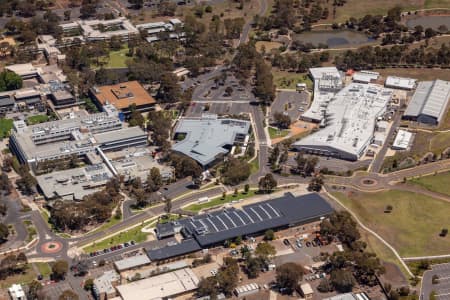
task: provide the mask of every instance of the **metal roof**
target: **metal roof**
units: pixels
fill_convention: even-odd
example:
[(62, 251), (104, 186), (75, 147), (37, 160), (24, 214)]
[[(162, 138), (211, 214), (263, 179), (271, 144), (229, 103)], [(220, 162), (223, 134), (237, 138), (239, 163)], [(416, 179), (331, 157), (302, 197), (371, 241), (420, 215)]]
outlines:
[(130, 269), (136, 267), (148, 264), (150, 264), (151, 261), (147, 255), (143, 254), (144, 255), (139, 255), (133, 256), (117, 261), (113, 262), (115, 266), (119, 272), (121, 271)]
[(297, 197), (289, 193), (285, 193), (282, 197), (275, 199), (244, 206), (242, 209), (230, 208), (178, 220), (183, 228), (181, 232), (185, 236), (186, 240), (179, 244), (166, 246), (160, 249), (153, 249), (148, 251), (149, 257), (153, 260), (159, 260), (194, 252), (239, 236), (244, 236), (258, 233), (266, 230), (304, 223), (319, 219), (332, 213), (333, 209), (327, 201), (318, 194), (313, 193)]
[(439, 80), (431, 81), (419, 82), (416, 90), (405, 112), (404, 116), (413, 117), (417, 117), (420, 115), (426, 115), (435, 118), (438, 124), (445, 113), (450, 96), (450, 82), (437, 79)]
[(233, 144), (237, 135), (247, 135), (251, 126), (249, 121), (233, 119), (218, 119), (216, 115), (205, 115), (198, 119), (181, 119), (175, 129), (175, 133), (185, 133), (186, 135), (183, 140), (173, 145), (172, 149), (182, 153), (192, 158), (204, 166), (214, 161), (219, 154), (226, 154), (230, 151), (223, 147)]

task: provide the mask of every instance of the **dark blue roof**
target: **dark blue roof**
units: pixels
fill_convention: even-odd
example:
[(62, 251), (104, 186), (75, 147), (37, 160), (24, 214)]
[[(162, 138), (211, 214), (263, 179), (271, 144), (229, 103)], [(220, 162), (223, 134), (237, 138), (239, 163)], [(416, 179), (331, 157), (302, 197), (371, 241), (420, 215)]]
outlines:
[(148, 257), (152, 260), (161, 260), (166, 259), (172, 257), (183, 255), (201, 250), (200, 245), (193, 239), (187, 239), (178, 244), (170, 245), (160, 248), (147, 250)]

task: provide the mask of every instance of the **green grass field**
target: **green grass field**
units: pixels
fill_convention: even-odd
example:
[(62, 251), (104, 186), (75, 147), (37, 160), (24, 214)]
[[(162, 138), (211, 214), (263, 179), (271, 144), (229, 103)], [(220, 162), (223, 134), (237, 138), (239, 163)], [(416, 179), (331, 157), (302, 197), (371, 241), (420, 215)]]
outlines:
[(409, 180), (412, 183), (420, 186), (428, 190), (435, 192), (441, 193), (450, 196), (450, 172), (446, 172), (438, 174), (426, 176), (424, 177), (416, 178)]
[(11, 129), (12, 129), (13, 125), (13, 120), (11, 119), (0, 118), (0, 139), (2, 139), (8, 136)]
[(144, 242), (149, 234), (141, 231), (145, 227), (151, 223), (147, 222), (129, 230), (119, 233), (109, 238), (93, 244), (83, 249), (87, 253), (94, 251), (100, 250), (105, 248), (120, 244), (133, 240), (137, 243)]
[(128, 47), (126, 47), (122, 49), (117, 51), (112, 51), (109, 53), (109, 57), (105, 57), (101, 58), (101, 61), (105, 62), (104, 68), (106, 69), (115, 68), (122, 68), (127, 67), (126, 62), (129, 58), (130, 60), (132, 58), (126, 55), (129, 51)]
[[(375, 193), (353, 193), (349, 195), (341, 193), (335, 193), (334, 195), (356, 214), (364, 224), (379, 234), (387, 241), (404, 257), (447, 254), (450, 246), (450, 236), (440, 238), (439, 234), (442, 228), (448, 228), (450, 224), (450, 203), (415, 193), (409, 192), (391, 190), (391, 191)], [(392, 205), (393, 209), (391, 213), (384, 213), (384, 210), (387, 205)]]
[(40, 274), (44, 276), (44, 278), (50, 276), (50, 275), (52, 272), (51, 268), (49, 264), (45, 262), (38, 262), (34, 264), (36, 265), (36, 266), (39, 271)]
[(35, 280), (37, 275), (30, 264), (28, 265), (27, 266), (26, 271), (22, 274), (12, 275), (14, 276), (9, 276), (6, 278), (0, 281), (0, 288), (8, 288), (13, 284), (24, 284), (24, 285), (28, 284), (34, 280)]
[(49, 118), (47, 115), (35, 115), (27, 118), (27, 123), (28, 125), (32, 125), (41, 123), (46, 122), (50, 119)]
[(195, 212), (199, 212), (200, 210), (217, 206), (232, 202), (233, 200), (237, 200), (244, 199), (254, 196), (256, 194), (257, 190), (251, 190), (247, 193), (239, 192), (238, 195), (234, 195), (234, 193), (227, 194), (224, 200), (221, 196), (216, 198), (212, 199), (208, 202), (200, 204), (193, 204), (188, 206), (183, 210)]
[(289, 134), (289, 130), (285, 129), (284, 130), (280, 130), (276, 128), (272, 127), (268, 127), (268, 131), (269, 133), (270, 139), (281, 138), (282, 138), (288, 135)]
[(93, 232), (103, 231), (107, 229), (108, 229), (116, 224), (120, 223), (122, 220), (122, 218), (118, 219), (113, 216), (104, 223), (99, 227), (94, 230)]
[(303, 73), (298, 73), (282, 71), (273, 71), (274, 80), (274, 84), (275, 84), (277, 88), (284, 89), (291, 89), (295, 90), (296, 88), (296, 84), (299, 83), (306, 83), (308, 89), (312, 89), (313, 85), (312, 81), (308, 75)]

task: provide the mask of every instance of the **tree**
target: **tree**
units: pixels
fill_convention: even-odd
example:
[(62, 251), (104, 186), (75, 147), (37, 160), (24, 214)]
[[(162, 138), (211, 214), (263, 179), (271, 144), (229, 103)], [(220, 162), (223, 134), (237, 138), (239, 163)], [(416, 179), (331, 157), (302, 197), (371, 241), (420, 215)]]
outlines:
[(0, 242), (2, 243), (6, 241), (9, 235), (9, 230), (7, 226), (5, 224), (1, 223), (0, 224)]
[(145, 1), (141, 0), (129, 0), (129, 3), (132, 4), (133, 9), (139, 10), (140, 9), (143, 7), (143, 2)]
[(246, 161), (242, 161), (236, 158), (230, 157), (225, 163), (222, 172), (222, 179), (224, 184), (231, 185), (237, 185), (243, 181), (247, 180), (250, 175), (250, 165)]
[(37, 280), (33, 280), (28, 286), (27, 299), (34, 300), (39, 299), (43, 299), (44, 297), (42, 289), (43, 288), (42, 284), (38, 281)]
[(130, 114), (128, 122), (129, 122), (130, 127), (137, 126), (144, 127), (145, 120), (141, 113), (136, 109), (136, 104), (133, 103), (130, 107)]
[(159, 168), (155, 167), (153, 167), (150, 171), (147, 177), (147, 190), (150, 192), (155, 192), (159, 190), (163, 183), (162, 176), (161, 176)]
[(333, 287), (331, 283), (327, 278), (323, 278), (320, 282), (317, 288), (318, 291), (322, 293), (326, 293), (331, 292), (333, 291)]
[(262, 242), (258, 244), (255, 250), (255, 255), (265, 260), (275, 255), (276, 254), (276, 250), (274, 246), (266, 242)]
[(441, 237), (445, 237), (448, 233), (448, 229), (447, 228), (443, 228), (440, 233), (440, 234)]
[(239, 267), (237, 261), (229, 257), (225, 257), (223, 266), (216, 276), (219, 285), (223, 291), (227, 295), (231, 295), (233, 291), (237, 286), (238, 282)]
[(85, 280), (84, 285), (84, 289), (87, 291), (91, 291), (94, 285), (94, 282), (92, 278), (89, 278)]
[(303, 279), (304, 270), (302, 266), (295, 263), (286, 263), (276, 268), (276, 280), (277, 284), (281, 287), (286, 288), (292, 291), (297, 287), (299, 281)]
[(261, 269), (264, 265), (264, 261), (259, 257), (254, 257), (250, 256), (246, 261), (246, 272), (249, 278), (257, 278), (259, 274)]
[(79, 298), (77, 294), (71, 290), (65, 290), (59, 297), (58, 299), (61, 300), (78, 300)]
[(69, 21), (71, 17), (71, 10), (67, 10), (65, 11), (64, 12), (64, 19), (65, 21)]
[(171, 72), (166, 72), (161, 76), (161, 80), (159, 90), (158, 88), (157, 98), (163, 103), (173, 103), (179, 101), (181, 97), (181, 89), (179, 85), (177, 84), (178, 80), (177, 76)]
[(245, 184), (244, 187), (244, 193), (248, 194), (246, 193), (248, 193), (250, 188), (249, 184)]
[(61, 260), (57, 260), (52, 266), (52, 276), (53, 278), (58, 280), (60, 279), (64, 279), (64, 278), (68, 271), (68, 265), (67, 261)]
[(202, 278), (199, 282), (197, 292), (197, 296), (201, 297), (206, 296), (210, 296), (212, 300), (213, 299), (217, 299), (216, 298), (218, 294), (217, 279), (214, 277), (208, 277), (206, 278)]
[(15, 73), (7, 70), (6, 70), (0, 73), (0, 92), (14, 90), (20, 89), (22, 86), (23, 81), (21, 77)]
[(290, 119), (289, 115), (284, 114), (280, 112), (275, 112), (273, 116), (274, 121), (277, 127), (283, 129), (288, 129), (291, 123), (291, 119)]
[(269, 241), (274, 240), (275, 236), (274, 231), (270, 229), (266, 231), (264, 235), (264, 240)]
[(271, 173), (269, 173), (267, 174), (259, 180), (259, 188), (260, 190), (266, 192), (264, 193), (269, 193), (273, 191), (277, 186), (277, 182)]
[(167, 214), (171, 214), (170, 213), (172, 209), (172, 202), (170, 198), (166, 198), (165, 201), (165, 207), (164, 209)]
[(321, 174), (319, 174), (311, 178), (311, 180), (308, 186), (308, 190), (311, 191), (320, 192), (320, 191), (322, 188), (323, 182), (324, 184), (323, 175)]
[(333, 286), (338, 292), (343, 293), (351, 292), (356, 282), (354, 277), (352, 273), (350, 271), (341, 269), (336, 269), (331, 272), (331, 276), (330, 280)]

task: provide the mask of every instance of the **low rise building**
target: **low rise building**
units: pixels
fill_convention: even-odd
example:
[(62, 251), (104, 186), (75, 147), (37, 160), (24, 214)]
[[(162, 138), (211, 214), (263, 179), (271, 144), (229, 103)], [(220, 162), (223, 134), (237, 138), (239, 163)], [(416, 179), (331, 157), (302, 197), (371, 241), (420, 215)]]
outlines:
[(95, 87), (90, 90), (90, 94), (94, 102), (100, 107), (109, 104), (125, 114), (129, 114), (131, 106), (134, 105), (137, 111), (144, 112), (151, 110), (156, 102), (154, 98), (145, 90), (139, 82), (135, 81), (130, 81), (114, 85)]
[[(326, 200), (318, 194), (309, 194), (297, 197), (290, 193), (287, 193), (283, 196), (275, 199), (244, 206), (242, 209), (228, 208), (221, 210), (198, 215), (188, 218), (179, 219), (176, 223), (166, 223), (170, 225), (163, 226), (164, 232), (174, 232), (179, 231), (182, 235), (184, 239), (179, 243), (171, 244), (160, 248), (148, 249), (148, 255), (152, 261), (161, 260), (194, 252), (221, 244), (227, 240), (232, 240), (237, 237), (251, 236), (263, 234), (267, 230), (271, 229), (275, 230), (313, 223), (319, 221), (333, 212), (333, 209)], [(171, 226), (174, 228), (166, 228)]]
[(64, 32), (76, 32), (83, 36), (85, 40), (90, 41), (97, 41), (108, 40), (112, 38), (110, 37), (116, 36), (120, 38), (124, 41), (126, 41), (131, 37), (139, 33), (139, 32), (134, 26), (127, 18), (123, 17), (113, 19), (109, 20), (101, 20), (97, 19), (93, 20), (78, 20), (73, 22), (60, 25)]
[(196, 290), (199, 282), (199, 280), (189, 267), (182, 269), (147, 278), (122, 285), (116, 287), (118, 292), (123, 300), (133, 300), (137, 299), (144, 300), (165, 299), (182, 295)]
[(158, 168), (162, 177), (163, 181), (168, 181), (172, 179), (174, 175), (174, 170), (172, 167), (161, 164), (148, 153), (145, 151), (142, 153), (138, 153), (135, 155), (125, 157), (118, 159), (113, 160), (112, 163), (114, 167), (121, 176), (123, 176), (125, 181), (129, 181), (134, 179), (140, 177), (144, 184), (152, 168)]
[(220, 119), (217, 115), (205, 114), (199, 119), (182, 118), (174, 130), (176, 139), (181, 136), (185, 138), (173, 145), (172, 150), (183, 154), (190, 157), (195, 160), (201, 165), (206, 168), (221, 160), (231, 149), (234, 144), (239, 142), (243, 143), (245, 138), (249, 132), (250, 128), (250, 121), (231, 119)]
[(140, 254), (142, 255), (137, 255), (128, 257), (124, 259), (120, 260), (114, 262), (115, 269), (119, 272), (122, 272), (131, 269), (144, 266), (150, 264), (151, 262), (149, 258), (146, 254)]
[(27, 298), (23, 289), (21, 285), (19, 284), (13, 284), (8, 290), (8, 292), (11, 298), (11, 300), (26, 300)]
[(105, 164), (101, 163), (102, 164), (90, 165), (84, 167), (60, 171), (55, 171), (51, 173), (36, 176), (37, 183), (42, 193), (46, 199), (57, 199), (61, 198), (67, 200), (82, 200), (84, 196), (88, 195), (101, 190), (106, 183), (114, 176)]
[(354, 161), (363, 156), (368, 146), (372, 143), (377, 120), (385, 113), (388, 102), (391, 100), (393, 91), (376, 84), (367, 84), (351, 83), (336, 94), (324, 108), (324, 118), (320, 121), (323, 123), (320, 130), (308, 136), (293, 144), (297, 150), (307, 153), (327, 156)]
[(304, 299), (306, 300), (310, 300), (313, 299), (314, 293), (314, 292), (310, 284), (309, 283), (305, 283), (300, 285), (301, 294), (302, 294)]
[(411, 146), (413, 138), (413, 133), (412, 133), (408, 131), (400, 129), (398, 132), (391, 148), (394, 150), (406, 150)]
[(364, 84), (371, 83), (372, 83), (378, 80), (380, 74), (378, 72), (366, 71), (360, 71), (355, 73), (354, 73), (352, 78), (353, 82), (362, 83), (366, 83)]
[(116, 130), (93, 134), (93, 138), (96, 144), (104, 151), (115, 151), (120, 150), (124, 148), (131, 147), (142, 147), (148, 145), (148, 138), (147, 133), (143, 131), (140, 127), (136, 126), (134, 127), (127, 127)]
[(49, 96), (49, 98), (52, 102), (54, 104), (55, 108), (62, 108), (69, 107), (73, 106), (77, 104), (77, 102), (74, 96), (66, 90), (59, 90), (52, 92)]
[(136, 28), (141, 31), (145, 31), (147, 35), (146, 40), (150, 43), (155, 42), (160, 40), (171, 39), (181, 39), (185, 38), (185, 34), (182, 29), (184, 25), (179, 19), (171, 19), (165, 22), (153, 22), (136, 25)]
[(446, 114), (450, 97), (450, 82), (441, 80), (437, 80), (420, 82), (403, 116), (404, 119), (426, 124), (431, 125), (438, 125)]
[(389, 88), (407, 90), (412, 90), (415, 88), (416, 84), (416, 79), (401, 77), (393, 76), (389, 76), (386, 78), (385, 85), (388, 89)]
[(245, 284), (247, 285), (240, 286), (234, 289), (234, 294), (239, 298), (248, 296), (253, 294), (259, 292), (259, 285), (255, 283), (248, 283), (250, 284)]
[(103, 300), (110, 299), (116, 296), (117, 294), (115, 287), (120, 283), (120, 275), (115, 272), (114, 270), (110, 270), (105, 272), (100, 276), (94, 279), (93, 291), (95, 295), (97, 300)]

